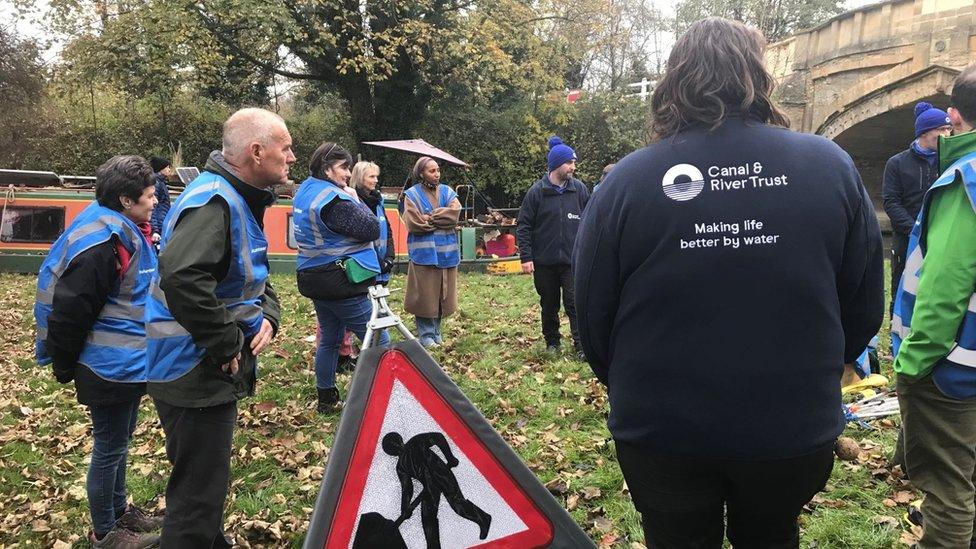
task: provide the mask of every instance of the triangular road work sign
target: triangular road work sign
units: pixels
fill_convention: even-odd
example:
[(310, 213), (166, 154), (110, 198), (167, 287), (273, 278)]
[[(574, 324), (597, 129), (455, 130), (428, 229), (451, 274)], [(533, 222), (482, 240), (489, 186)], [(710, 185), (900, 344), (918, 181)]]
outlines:
[(407, 341), (390, 348), (368, 348), (360, 356), (304, 546), (308, 549), (469, 548), (594, 547), (593, 543), (417, 341)]

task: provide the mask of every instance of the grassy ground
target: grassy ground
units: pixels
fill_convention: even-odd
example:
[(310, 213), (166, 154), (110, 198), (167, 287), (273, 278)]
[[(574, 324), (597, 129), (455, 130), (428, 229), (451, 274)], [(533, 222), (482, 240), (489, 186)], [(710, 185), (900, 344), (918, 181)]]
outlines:
[[(445, 346), (434, 353), (441, 365), (601, 547), (642, 547), (642, 534), (616, 461), (605, 423), (607, 401), (603, 388), (593, 380), (587, 366), (567, 356), (546, 356), (539, 336), (537, 299), (529, 277), (466, 275), (460, 278), (461, 311), (445, 323)], [(36, 366), (32, 358), (34, 277), (0, 274), (0, 333), (5, 351), (0, 359), (0, 547), (81, 546), (89, 524), (84, 486), (90, 443), (90, 425), (85, 409), (76, 403), (72, 387), (57, 385), (50, 373)], [(285, 311), (281, 333), (262, 362), (257, 396), (242, 403), (234, 443), (233, 482), (226, 515), (228, 528), (243, 546), (300, 547), (339, 418), (314, 415), (314, 375), (311, 367), (315, 316), (309, 301), (298, 296), (292, 276), (274, 277)], [(914, 493), (885, 465), (896, 435), (897, 419), (876, 423), (874, 430), (847, 429), (865, 450), (858, 462), (836, 464), (830, 483), (801, 516), (804, 547), (885, 548), (912, 541), (912, 534), (903, 530), (901, 518)], [(135, 502), (153, 508), (161, 506), (168, 466), (163, 449), (163, 437), (150, 401), (145, 399), (130, 455), (129, 488)], [(398, 311), (403, 292), (395, 290), (391, 301)], [(348, 386), (349, 374), (340, 375), (340, 387)], [(391, 285), (397, 290), (404, 281), (398, 276)], [(882, 361), (890, 372), (890, 358)], [(889, 353), (886, 340), (881, 355)]]

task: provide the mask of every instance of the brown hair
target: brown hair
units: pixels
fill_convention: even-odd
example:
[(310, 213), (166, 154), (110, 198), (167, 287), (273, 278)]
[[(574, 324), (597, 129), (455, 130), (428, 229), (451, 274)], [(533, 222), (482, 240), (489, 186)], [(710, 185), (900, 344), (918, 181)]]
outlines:
[(668, 59), (667, 71), (652, 95), (652, 132), (654, 140), (662, 139), (693, 123), (702, 123), (714, 130), (731, 113), (738, 112), (755, 116), (765, 123), (788, 127), (789, 120), (774, 104), (771, 98), (774, 81), (764, 64), (765, 38), (760, 32), (741, 23), (717, 17), (712, 17), (696, 22), (677, 40)]
[(352, 165), (352, 156), (347, 150), (337, 143), (331, 142), (324, 142), (318, 146), (311, 156), (309, 166), (310, 176), (321, 179), (327, 179), (326, 171), (335, 165), (340, 163), (344, 163), (350, 166)]

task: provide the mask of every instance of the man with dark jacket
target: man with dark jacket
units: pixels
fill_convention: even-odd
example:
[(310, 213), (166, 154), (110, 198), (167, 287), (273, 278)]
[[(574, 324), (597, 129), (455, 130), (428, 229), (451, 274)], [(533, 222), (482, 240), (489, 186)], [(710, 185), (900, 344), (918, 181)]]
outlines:
[(264, 210), (274, 202), (270, 187), (287, 181), (289, 167), (295, 160), (288, 131), (279, 116), (261, 109), (241, 109), (224, 122), (222, 151), (212, 152), (202, 174), (179, 196), (164, 226), (159, 264), (160, 278), (147, 307), (147, 351), (150, 374), (148, 392), (154, 400), (166, 435), (166, 451), (173, 468), (167, 487), (167, 511), (161, 543), (162, 548), (197, 548), (225, 546), (222, 514), (230, 477), (231, 446), (237, 411), (237, 400), (254, 393), (258, 354), (267, 347), (276, 332), (280, 316), (278, 299), (268, 279), (267, 242), (262, 232)]
[(915, 139), (906, 150), (891, 157), (886, 164), (882, 186), (883, 206), (892, 224), (891, 277), (891, 298), (893, 303), (898, 284), (904, 268), (909, 237), (921, 207), (924, 195), (939, 175), (937, 163), (937, 145), (939, 136), (950, 136), (952, 127), (947, 113), (925, 102), (919, 102), (915, 108)]
[(523, 274), (533, 274), (535, 287), (540, 297), (542, 330), (548, 352), (558, 352), (560, 345), (559, 320), (558, 315), (561, 290), (564, 308), (569, 319), (574, 347), (579, 358), (583, 360), (579, 338), (573, 289), (572, 256), (581, 217), (589, 197), (588, 189), (578, 180), (572, 177), (576, 164), (576, 152), (554, 135), (549, 141), (550, 149), (547, 156), (548, 173), (528, 190), (521, 205), (518, 221), (517, 236)]

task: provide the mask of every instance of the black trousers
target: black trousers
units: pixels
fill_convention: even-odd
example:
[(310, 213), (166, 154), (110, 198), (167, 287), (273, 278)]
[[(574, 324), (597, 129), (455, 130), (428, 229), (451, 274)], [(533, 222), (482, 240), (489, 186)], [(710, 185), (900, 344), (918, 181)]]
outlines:
[(574, 280), (571, 265), (536, 265), (533, 276), (535, 288), (540, 297), (542, 332), (547, 345), (559, 345), (560, 341), (559, 321), (560, 291), (562, 294), (562, 302), (570, 323), (571, 333), (575, 348), (579, 348), (579, 338), (574, 295)]
[(896, 294), (901, 277), (903, 273), (906, 261), (907, 251), (909, 236), (893, 232), (891, 239), (892, 243), (891, 258), (891, 288), (889, 312), (893, 311)]
[(803, 505), (825, 486), (833, 465), (833, 446), (805, 456), (775, 461), (701, 460), (667, 457), (617, 441), (618, 459), (636, 508), (641, 515), (648, 549), (721, 549), (727, 523), (728, 539), (736, 549), (795, 549), (799, 547), (798, 517)]
[(159, 400), (154, 400), (166, 437), (166, 452), (172, 468), (166, 491), (166, 511), (160, 543), (161, 549), (205, 549), (230, 546), (225, 539), (223, 528), (223, 512), (229, 485), (233, 435), (237, 414), (237, 401), (206, 408), (188, 408), (173, 406)]

